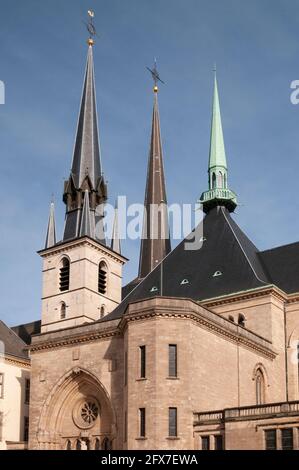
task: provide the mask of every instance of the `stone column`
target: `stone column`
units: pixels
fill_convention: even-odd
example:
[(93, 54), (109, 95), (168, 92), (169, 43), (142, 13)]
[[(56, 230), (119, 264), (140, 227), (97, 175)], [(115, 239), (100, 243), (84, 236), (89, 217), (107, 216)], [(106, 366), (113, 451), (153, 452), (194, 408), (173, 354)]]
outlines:
[(279, 429), (277, 429), (277, 450), (282, 450), (282, 437), (281, 430)]

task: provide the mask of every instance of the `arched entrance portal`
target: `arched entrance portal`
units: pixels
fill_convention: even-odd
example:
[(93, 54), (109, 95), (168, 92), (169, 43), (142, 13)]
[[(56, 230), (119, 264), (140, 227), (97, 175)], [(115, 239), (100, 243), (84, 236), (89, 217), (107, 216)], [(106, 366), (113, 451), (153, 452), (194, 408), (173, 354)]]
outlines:
[(110, 399), (105, 389), (95, 376), (88, 372), (82, 369), (77, 368), (70, 371), (63, 377), (59, 381), (53, 389), (43, 407), (40, 420), (38, 437), (40, 449), (61, 450), (59, 449), (72, 450), (95, 450), (113, 447), (113, 440), (115, 436), (116, 422)]

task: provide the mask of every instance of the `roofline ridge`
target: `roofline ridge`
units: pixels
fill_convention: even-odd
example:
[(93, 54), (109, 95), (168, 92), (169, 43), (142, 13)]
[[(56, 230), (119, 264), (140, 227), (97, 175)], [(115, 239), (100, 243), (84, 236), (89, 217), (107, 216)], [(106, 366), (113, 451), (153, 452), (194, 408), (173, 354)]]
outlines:
[(226, 221), (238, 243), (238, 244), (246, 259), (254, 274), (258, 281), (265, 285), (266, 285), (270, 284), (266, 282), (261, 279), (260, 278), (257, 274), (244, 249), (238, 237), (230, 223), (223, 209), (223, 207), (221, 207), (221, 211)]
[(280, 245), (276, 246), (275, 247), (260, 251), (259, 253), (262, 254), (272, 251), (277, 250), (283, 248), (289, 247), (297, 244), (299, 245), (299, 241), (295, 241), (297, 242), (292, 242), (284, 245)]
[[(27, 347), (27, 345), (17, 333), (12, 329), (14, 327), (10, 327), (2, 320), (0, 320), (0, 324), (1, 322), (22, 344), (22, 347), (24, 344), (24, 351)], [(17, 357), (22, 358), (23, 356), (19, 356), (11, 354), (6, 353), (4, 349), (4, 356), (9, 355), (15, 357)], [(24, 356), (24, 360), (25, 358), (26, 360), (26, 356)]]

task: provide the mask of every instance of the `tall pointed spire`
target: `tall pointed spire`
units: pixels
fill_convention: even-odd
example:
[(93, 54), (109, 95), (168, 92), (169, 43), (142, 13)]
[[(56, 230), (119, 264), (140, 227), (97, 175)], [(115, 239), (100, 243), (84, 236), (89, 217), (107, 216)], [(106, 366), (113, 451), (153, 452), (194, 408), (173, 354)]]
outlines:
[(141, 244), (139, 267), (139, 278), (143, 278), (154, 269), (171, 250), (168, 219), (166, 189), (164, 171), (163, 158), (158, 101), (158, 94), (157, 79), (160, 80), (155, 64), (154, 70), (151, 72), (155, 83), (154, 90), (154, 100), (151, 138), (145, 196), (144, 209), (143, 234)]
[(88, 176), (93, 189), (96, 188), (98, 181), (102, 174), (101, 168), (99, 139), (95, 85), (93, 55), (93, 48), (91, 44), (88, 48), (88, 52), (86, 69), (82, 96), (76, 137), (74, 151), (72, 166), (72, 173), (74, 184), (79, 189), (88, 174)]
[(50, 207), (50, 211), (48, 223), (46, 238), (45, 245), (45, 249), (47, 249), (55, 245), (56, 243), (56, 236), (55, 217), (55, 212), (54, 203), (52, 200)]
[[(90, 194), (90, 208), (92, 223), (95, 226), (96, 217), (95, 212), (97, 206), (106, 202), (107, 198), (107, 188), (104, 179), (101, 165), (96, 98), (93, 56), (93, 47), (94, 41), (90, 38), (88, 41), (88, 51), (86, 68), (75, 143), (74, 150), (71, 173), (68, 181), (65, 182), (63, 199), (67, 207), (64, 234), (63, 240), (73, 239), (79, 236), (83, 204), (83, 196), (86, 189)], [(104, 243), (103, 238), (99, 242)], [(103, 222), (100, 220), (99, 225)]]
[(121, 246), (119, 230), (118, 210), (118, 204), (117, 199), (115, 205), (115, 210), (114, 221), (112, 237), (111, 244), (111, 249), (116, 252), (120, 254), (121, 254)]
[(223, 133), (221, 116), (216, 71), (215, 67), (214, 74), (214, 89), (212, 113), (209, 164), (208, 172), (209, 176), (209, 190), (203, 193), (200, 200), (203, 204), (204, 211), (207, 212), (213, 207), (220, 205), (227, 207), (229, 211), (233, 212), (237, 205), (237, 199), (235, 194), (228, 187), (228, 172), (226, 156)]
[[(222, 168), (225, 173), (227, 172), (227, 166), (223, 134), (219, 98), (216, 71), (215, 69), (214, 82), (213, 111), (212, 113), (211, 136), (210, 146), (209, 167), (209, 173), (213, 172), (213, 170)], [(210, 189), (212, 189), (211, 184), (210, 185)]]

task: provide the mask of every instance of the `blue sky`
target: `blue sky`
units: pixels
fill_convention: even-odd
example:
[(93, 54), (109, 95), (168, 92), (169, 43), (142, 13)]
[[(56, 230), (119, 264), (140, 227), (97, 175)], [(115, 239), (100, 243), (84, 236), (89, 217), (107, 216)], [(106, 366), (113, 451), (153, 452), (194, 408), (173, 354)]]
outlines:
[[(230, 188), (237, 192), (241, 206), (236, 210), (235, 220), (261, 250), (299, 240), (298, 174), (299, 170), (299, 107), (290, 103), (290, 83), (299, 78), (299, 4), (297, 0), (136, 0), (69, 0), (45, 2), (29, 0), (0, 1), (0, 79), (6, 84), (6, 105), (0, 105), (0, 146), (2, 199), (0, 223), (1, 245), (0, 293), (1, 297), (0, 318), (10, 325), (40, 319), (41, 275), (41, 261), (35, 251), (43, 248), (51, 193), (55, 194), (58, 232), (61, 237), (64, 217), (64, 206), (61, 200), (63, 181), (69, 173), (86, 57), (86, 34), (83, 23), (88, 8), (96, 10), (96, 25), (100, 34), (94, 52), (103, 167), (109, 186), (109, 198), (112, 203), (118, 194), (127, 196), (129, 202), (143, 202), (153, 96), (151, 80), (145, 69), (157, 56), (161, 76), (168, 83), (161, 88), (159, 99), (168, 197), (169, 203), (193, 203), (207, 187), (207, 170), (213, 78), (213, 63), (217, 64), (224, 133), (230, 174)], [(137, 275), (139, 241), (125, 241), (122, 252), (131, 260), (125, 270), (125, 282)]]

